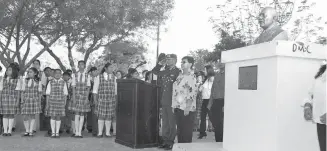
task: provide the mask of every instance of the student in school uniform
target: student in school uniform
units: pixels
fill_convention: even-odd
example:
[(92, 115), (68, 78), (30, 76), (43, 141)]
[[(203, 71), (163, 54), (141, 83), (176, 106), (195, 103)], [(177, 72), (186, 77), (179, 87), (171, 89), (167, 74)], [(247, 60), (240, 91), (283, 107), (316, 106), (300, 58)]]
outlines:
[[(19, 83), (22, 83), (23, 79), (23, 76), (25, 75), (21, 75), (20, 72), (20, 67), (18, 63), (16, 62), (14, 62), (9, 65), (10, 66), (16, 68), (18, 71)], [(16, 120), (16, 115), (15, 115), (13, 123), (12, 132), (15, 132)], [(19, 106), (18, 108), (20, 108)]]
[(52, 132), (51, 137), (54, 138), (60, 137), (59, 134), (60, 127), (61, 123), (61, 117), (65, 117), (65, 109), (68, 93), (66, 82), (61, 78), (62, 74), (60, 69), (55, 69), (54, 75), (54, 79), (49, 82), (46, 89), (47, 100), (48, 106), (47, 104), (46, 114), (51, 117), (50, 123), (51, 125), (51, 130)]
[(73, 112), (71, 112), (72, 108), (72, 98), (71, 100), (72, 94), (72, 87), (71, 74), (70, 76), (69, 72), (65, 71), (63, 74), (63, 79), (66, 83), (68, 91), (68, 93), (66, 105), (65, 107), (66, 115), (63, 119), (64, 122), (62, 127), (66, 132), (68, 135), (71, 131), (73, 133), (73, 137), (75, 132), (74, 133), (75, 128), (74, 118), (75, 118)]
[(24, 117), (24, 124), (26, 131), (23, 136), (34, 136), (34, 135), (35, 115), (41, 113), (41, 104), (42, 88), (42, 84), (38, 76), (38, 70), (33, 67), (29, 69), (27, 74), (27, 78), (23, 80), (21, 91), (21, 113)]
[(107, 63), (102, 70), (101, 74), (96, 77), (94, 81), (93, 93), (94, 97), (95, 105), (95, 113), (97, 114), (98, 120), (98, 136), (96, 137), (102, 137), (103, 135), (103, 128), (105, 123), (106, 135), (105, 133), (106, 137), (110, 137), (110, 127), (112, 122), (115, 122), (111, 125), (113, 125), (113, 129), (116, 130), (115, 117), (116, 119), (116, 103), (117, 87), (116, 78), (113, 73), (114, 69), (115, 71), (116, 66), (111, 64), (112, 63)]
[(18, 69), (13, 66), (9, 66), (7, 69), (4, 77), (0, 83), (0, 90), (1, 94), (0, 105), (0, 112), (3, 116), (3, 125), (4, 131), (3, 136), (11, 136), (14, 120), (15, 115), (19, 113), (19, 106), (20, 96), (21, 82), (20, 84)]
[(84, 123), (84, 118), (88, 112), (92, 111), (91, 110), (90, 105), (88, 97), (89, 97), (89, 90), (91, 85), (89, 76), (88, 75), (85, 69), (86, 67), (86, 62), (84, 61), (79, 61), (78, 64), (79, 71), (76, 73), (72, 74), (72, 78), (73, 96), (73, 107), (72, 111), (74, 112), (75, 116), (75, 137), (79, 138), (83, 138), (82, 134), (82, 130)]
[(48, 128), (48, 130), (46, 136), (50, 136), (52, 135), (50, 121), (50, 117), (48, 117), (45, 113), (46, 109), (45, 111), (47, 104), (46, 93), (46, 89), (48, 84), (53, 78), (52, 73), (51, 75), (52, 69), (49, 67), (45, 67), (43, 71), (44, 71), (45, 78), (45, 82), (42, 84), (44, 84), (43, 89), (43, 97), (41, 98), (41, 102), (42, 114), (41, 112), (40, 116), (42, 120), (42, 121), (46, 121), (45, 125), (46, 124)]
[(92, 66), (88, 72), (89, 76), (90, 76), (90, 80), (91, 84), (89, 98), (91, 106), (91, 110), (87, 115), (87, 128), (90, 134), (91, 132), (93, 136), (97, 136), (98, 130), (98, 119), (95, 113), (95, 106), (92, 92), (93, 88), (94, 82), (95, 77), (98, 75), (97, 72), (97, 68)]
[[(2, 114), (0, 114), (0, 136), (2, 134), (3, 130), (3, 124), (2, 120), (3, 118)], [(4, 76), (0, 75), (0, 81), (2, 81), (3, 77)], [(2, 72), (2, 68), (0, 65), (0, 74)], [(1, 96), (1, 91), (0, 94)], [(2, 84), (1, 82), (0, 84)], [(0, 96), (0, 98), (1, 98), (1, 97)]]

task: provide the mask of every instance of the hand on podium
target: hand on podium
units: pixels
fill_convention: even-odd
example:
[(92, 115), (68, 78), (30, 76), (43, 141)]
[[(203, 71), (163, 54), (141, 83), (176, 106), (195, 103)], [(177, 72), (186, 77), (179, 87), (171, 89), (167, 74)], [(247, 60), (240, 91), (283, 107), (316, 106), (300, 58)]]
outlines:
[(187, 109), (185, 109), (184, 112), (184, 116), (190, 115), (189, 114), (190, 111)]

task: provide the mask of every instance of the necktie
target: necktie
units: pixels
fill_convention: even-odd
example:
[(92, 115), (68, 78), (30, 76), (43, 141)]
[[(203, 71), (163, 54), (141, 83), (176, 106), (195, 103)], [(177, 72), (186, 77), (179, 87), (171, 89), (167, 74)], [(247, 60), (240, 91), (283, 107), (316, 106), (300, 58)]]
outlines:
[(81, 73), (80, 72), (79, 82), (82, 83), (82, 78), (83, 74)]

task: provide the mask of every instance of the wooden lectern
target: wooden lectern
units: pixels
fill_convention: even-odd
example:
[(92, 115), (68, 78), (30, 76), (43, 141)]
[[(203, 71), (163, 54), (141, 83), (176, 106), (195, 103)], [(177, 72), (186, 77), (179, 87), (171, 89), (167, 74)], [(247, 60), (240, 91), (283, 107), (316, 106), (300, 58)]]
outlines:
[(117, 118), (117, 132), (115, 142), (132, 148), (140, 148), (153, 147), (157, 146), (158, 142), (159, 132), (159, 106), (158, 102), (159, 98), (159, 86), (152, 84), (136, 79), (123, 79), (121, 80), (117, 80), (118, 86)]

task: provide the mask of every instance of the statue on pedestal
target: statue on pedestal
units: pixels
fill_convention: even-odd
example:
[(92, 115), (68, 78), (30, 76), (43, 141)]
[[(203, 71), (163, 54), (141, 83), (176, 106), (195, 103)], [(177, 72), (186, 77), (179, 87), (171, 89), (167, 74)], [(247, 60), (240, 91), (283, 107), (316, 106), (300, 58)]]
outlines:
[(253, 44), (257, 44), (271, 41), (280, 40), (288, 40), (288, 36), (286, 31), (285, 31), (278, 25), (277, 18), (277, 13), (275, 9), (271, 7), (265, 7), (261, 12), (259, 15), (258, 19), (260, 26), (263, 30), (263, 32), (258, 36), (260, 37), (256, 38)]

